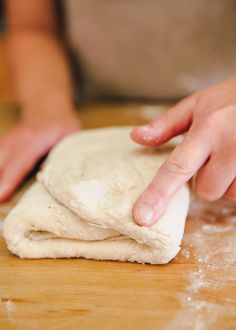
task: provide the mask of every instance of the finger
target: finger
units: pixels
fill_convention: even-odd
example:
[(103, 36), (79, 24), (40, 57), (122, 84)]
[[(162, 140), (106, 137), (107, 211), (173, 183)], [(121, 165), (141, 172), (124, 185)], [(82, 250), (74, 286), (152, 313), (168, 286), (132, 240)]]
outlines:
[(178, 146), (175, 149), (166, 162), (162, 165), (151, 183), (136, 202), (133, 211), (133, 216), (138, 224), (149, 226), (155, 223), (157, 220), (163, 213), (169, 201), (180, 188), (183, 184), (187, 182), (206, 161), (209, 156), (212, 147), (207, 143), (203, 133), (198, 132), (187, 138)]
[(236, 175), (236, 157), (232, 151), (224, 150), (224, 149), (212, 154), (209, 160), (199, 171), (196, 178), (196, 193), (200, 196), (207, 200), (211, 201), (216, 200), (220, 198), (224, 195), (228, 188), (234, 180)]
[(36, 163), (39, 158), (37, 154), (30, 153), (28, 152), (22, 153), (17, 153), (8, 159), (3, 168), (1, 172), (0, 181), (0, 203), (5, 201), (10, 198), (13, 193), (26, 176), (32, 169)]
[(235, 178), (233, 182), (230, 186), (226, 192), (225, 197), (230, 200), (235, 201), (236, 201), (236, 180)]
[(7, 154), (8, 154), (2, 147), (0, 150), (0, 170), (1, 172), (1, 168), (4, 166), (4, 162), (5, 163), (7, 159)]
[(193, 110), (196, 104), (195, 99), (195, 95), (185, 99), (178, 103), (158, 118), (153, 120), (150, 124), (137, 127), (131, 132), (131, 136), (135, 142), (145, 145), (150, 146), (156, 146), (161, 144), (167, 141), (171, 138), (186, 131), (190, 127), (191, 123)]

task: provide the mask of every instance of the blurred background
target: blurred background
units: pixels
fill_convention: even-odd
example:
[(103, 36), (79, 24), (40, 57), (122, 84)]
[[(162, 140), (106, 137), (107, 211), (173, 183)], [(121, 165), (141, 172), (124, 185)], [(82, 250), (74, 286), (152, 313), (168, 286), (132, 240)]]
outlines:
[(5, 37), (5, 26), (4, 7), (3, 2), (4, 1), (0, 0), (0, 106), (8, 104), (12, 104), (15, 103), (15, 98), (8, 69), (7, 67), (6, 52), (5, 47), (4, 49)]

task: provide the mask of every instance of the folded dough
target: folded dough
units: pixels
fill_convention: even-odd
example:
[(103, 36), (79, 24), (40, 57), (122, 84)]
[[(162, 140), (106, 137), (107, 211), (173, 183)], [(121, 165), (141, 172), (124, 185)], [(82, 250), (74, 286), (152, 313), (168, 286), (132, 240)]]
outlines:
[(102, 260), (115, 260), (157, 264), (164, 264), (173, 258), (179, 251), (184, 229), (185, 220), (189, 204), (189, 194), (188, 189), (185, 185), (170, 202), (164, 215), (152, 226), (148, 228), (137, 225), (132, 218), (132, 207), (135, 201), (151, 180), (158, 169), (170, 152), (171, 142), (153, 151), (136, 144), (129, 138), (130, 126), (89, 130), (74, 134), (66, 138), (55, 147), (51, 152), (42, 171), (37, 175), (37, 180), (7, 217), (4, 223), (3, 233), (9, 249), (13, 253), (23, 258), (64, 258), (79, 257)]

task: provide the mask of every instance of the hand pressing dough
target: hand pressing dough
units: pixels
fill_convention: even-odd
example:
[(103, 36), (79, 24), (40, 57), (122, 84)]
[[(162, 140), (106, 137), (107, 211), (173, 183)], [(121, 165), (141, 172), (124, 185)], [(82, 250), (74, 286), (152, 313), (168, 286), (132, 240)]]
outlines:
[(10, 213), (4, 223), (4, 236), (10, 251), (22, 258), (62, 258), (79, 257), (102, 260), (115, 260), (157, 264), (164, 264), (171, 260), (179, 251), (184, 229), (185, 220), (189, 204), (189, 194), (188, 189), (185, 185), (170, 202), (164, 215), (152, 226), (148, 228), (137, 225), (132, 217), (132, 208), (135, 201), (150, 182), (157, 170), (167, 157), (171, 149), (172, 142), (153, 150), (135, 144), (129, 137), (130, 127), (116, 127), (83, 131), (67, 137), (52, 150), (45, 164), (43, 171), (38, 174), (37, 181), (29, 190), (14, 209)]

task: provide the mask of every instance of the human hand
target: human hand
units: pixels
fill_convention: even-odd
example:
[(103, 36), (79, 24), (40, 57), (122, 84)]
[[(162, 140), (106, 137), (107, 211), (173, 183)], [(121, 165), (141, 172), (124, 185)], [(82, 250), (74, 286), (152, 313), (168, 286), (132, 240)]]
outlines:
[(43, 116), (40, 114), (34, 119), (22, 119), (22, 121), (0, 138), (0, 202), (3, 202), (10, 198), (13, 193), (26, 176), (33, 168), (40, 159), (47, 154), (50, 149), (63, 137), (80, 129), (80, 122), (76, 115), (72, 111), (62, 114), (58, 114), (54, 117), (56, 118)]
[(181, 187), (185, 183), (196, 174), (195, 183), (195, 189), (197, 194), (207, 200), (211, 201), (216, 200), (224, 196), (229, 199), (236, 201), (236, 77), (222, 83), (198, 92), (182, 100), (158, 118), (154, 119), (149, 125), (141, 126), (134, 129), (131, 134), (132, 138), (138, 143), (151, 147), (155, 147), (162, 144), (177, 135), (187, 131), (186, 137), (182, 143), (175, 148), (166, 162), (161, 166), (153, 180), (134, 205), (133, 212), (134, 218), (138, 224), (148, 226), (154, 224), (163, 213), (169, 201)]

